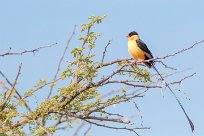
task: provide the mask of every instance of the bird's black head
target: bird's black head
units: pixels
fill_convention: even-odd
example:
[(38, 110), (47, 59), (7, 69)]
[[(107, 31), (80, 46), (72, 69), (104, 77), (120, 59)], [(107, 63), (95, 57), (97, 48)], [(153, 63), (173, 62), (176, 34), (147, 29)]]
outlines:
[(127, 35), (130, 37), (134, 35), (138, 35), (138, 33), (134, 31), (131, 32)]

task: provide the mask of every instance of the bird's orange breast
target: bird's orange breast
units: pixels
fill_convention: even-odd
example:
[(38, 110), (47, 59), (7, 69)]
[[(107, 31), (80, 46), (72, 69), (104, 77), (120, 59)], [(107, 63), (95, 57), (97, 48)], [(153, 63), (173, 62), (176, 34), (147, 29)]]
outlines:
[(141, 61), (145, 59), (145, 55), (143, 51), (139, 48), (134, 40), (130, 40), (132, 41), (128, 41), (128, 51), (132, 58), (133, 58), (137, 61)]

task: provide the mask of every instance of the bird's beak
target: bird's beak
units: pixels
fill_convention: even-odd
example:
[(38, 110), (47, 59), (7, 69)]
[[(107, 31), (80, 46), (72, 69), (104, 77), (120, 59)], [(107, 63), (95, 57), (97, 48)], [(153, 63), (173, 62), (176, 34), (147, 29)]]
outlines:
[(129, 35), (124, 36), (127, 38), (129, 38)]

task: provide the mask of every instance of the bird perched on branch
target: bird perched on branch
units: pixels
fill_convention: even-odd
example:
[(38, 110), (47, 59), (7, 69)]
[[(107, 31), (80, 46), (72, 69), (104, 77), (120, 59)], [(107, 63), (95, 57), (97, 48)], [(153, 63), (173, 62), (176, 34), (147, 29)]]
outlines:
[(173, 91), (170, 87), (169, 85), (164, 79), (157, 69), (156, 69), (154, 60), (150, 60), (154, 57), (153, 56), (151, 52), (148, 48), (146, 44), (141, 40), (137, 32), (133, 31), (129, 33), (127, 37), (128, 39), (128, 51), (131, 57), (136, 61), (131, 64), (134, 64), (138, 62), (142, 62), (143, 63), (149, 68), (153, 68), (161, 78), (164, 82), (165, 84), (173, 95), (181, 108), (183, 111), (190, 125), (192, 132), (194, 131), (194, 125), (190, 118), (188, 116), (184, 108), (179, 100)]
[(146, 45), (139, 37), (138, 33), (134, 31), (132, 33), (131, 31), (127, 37), (128, 37), (128, 51), (130, 54), (132, 58), (136, 60), (136, 62), (144, 62), (145, 65), (150, 68), (152, 67), (154, 62), (153, 61), (145, 62), (145, 60), (148, 60), (153, 58), (153, 55), (152, 54)]

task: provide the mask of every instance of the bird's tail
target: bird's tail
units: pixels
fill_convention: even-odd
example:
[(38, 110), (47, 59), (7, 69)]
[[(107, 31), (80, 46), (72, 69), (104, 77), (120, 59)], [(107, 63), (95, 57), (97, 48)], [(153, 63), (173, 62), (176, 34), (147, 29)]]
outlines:
[(151, 68), (153, 64), (150, 62), (144, 62), (145, 65), (149, 68)]
[(153, 68), (165, 83), (165, 84), (168, 88), (172, 94), (175, 98), (181, 108), (185, 115), (188, 120), (189, 124), (193, 133), (194, 130), (194, 124), (193, 123), (187, 114), (184, 108), (179, 100), (176, 95), (165, 80), (164, 79), (160, 73), (159, 72), (154, 65), (155, 64), (151, 65)]
[[(145, 65), (149, 68), (150, 68), (156, 63), (152, 60), (151, 60), (147, 62), (144, 62)], [(145, 60), (148, 60), (149, 58), (148, 59), (145, 55)]]

